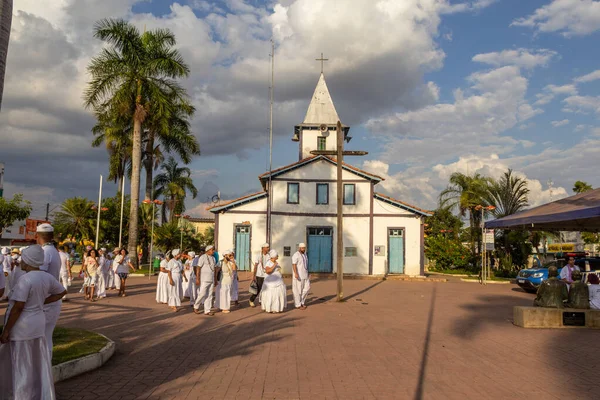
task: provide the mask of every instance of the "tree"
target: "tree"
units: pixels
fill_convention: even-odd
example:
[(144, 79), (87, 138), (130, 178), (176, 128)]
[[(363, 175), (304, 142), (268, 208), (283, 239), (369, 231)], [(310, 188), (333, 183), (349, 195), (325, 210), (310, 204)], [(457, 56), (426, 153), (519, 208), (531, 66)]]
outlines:
[(495, 209), (491, 211), (492, 215), (497, 218), (501, 218), (521, 211), (528, 206), (528, 195), (530, 191), (527, 186), (527, 182), (525, 178), (514, 176), (512, 169), (508, 169), (499, 180), (491, 180), (489, 186), (486, 198), (487, 203), (496, 207)]
[[(105, 198), (102, 202), (102, 207), (109, 210), (101, 212), (101, 225), (102, 243), (107, 246), (115, 248), (119, 243), (120, 214), (121, 206), (121, 193), (119, 192), (113, 197)], [(128, 227), (129, 216), (127, 212), (124, 212), (123, 217), (122, 243), (127, 243)], [(128, 195), (125, 195), (123, 209), (126, 210), (130, 207), (130, 200)]]
[(156, 229), (158, 225), (156, 223), (156, 215), (158, 211), (157, 207), (150, 204), (141, 204), (140, 208), (139, 219), (140, 240), (140, 244), (142, 249), (142, 262), (146, 261), (149, 253), (149, 247), (152, 231), (152, 227), (154, 222), (154, 229)]
[(23, 201), (23, 194), (15, 194), (12, 200), (8, 201), (4, 198), (0, 197), (0, 235), (4, 230), (5, 228), (12, 225), (16, 221), (28, 219), (32, 209), (31, 205), (29, 201)]
[(182, 250), (192, 250), (199, 251), (203, 245), (200, 239), (196, 235), (193, 228), (188, 224), (179, 225), (178, 221), (174, 221), (163, 224), (154, 230), (156, 238), (155, 241), (157, 247), (165, 251), (180, 248), (181, 240), (183, 243)]
[(475, 243), (479, 242), (479, 248), (481, 248), (481, 233), (479, 228), (481, 223), (481, 213), (475, 209), (480, 205), (487, 206), (486, 197), (487, 199), (490, 179), (479, 174), (475, 174), (471, 176), (458, 172), (451, 174), (448, 187), (440, 194), (440, 208), (458, 209), (460, 215), (464, 217), (468, 213), (470, 225), (470, 239), (473, 262), (476, 258)]
[[(138, 241), (138, 217), (140, 178), (142, 154), (142, 126), (149, 113), (153, 113), (152, 117), (167, 120), (175, 113), (175, 101), (188, 101), (185, 91), (175, 80), (189, 75), (189, 68), (185, 63), (178, 50), (174, 49), (176, 42), (175, 37), (169, 30), (161, 29), (140, 33), (136, 27), (124, 20), (105, 19), (96, 23), (93, 35), (109, 44), (87, 65), (91, 79), (84, 94), (85, 107), (94, 111), (96, 115), (119, 116), (132, 116), (132, 150), (131, 161), (132, 167), (130, 216), (128, 249), (131, 254), (136, 254)], [(137, 257), (132, 257), (133, 264), (137, 266)]]
[(578, 180), (579, 181), (576, 181), (573, 188), (573, 192), (577, 194), (586, 192), (593, 189), (593, 187), (586, 182)]
[(109, 172), (108, 179), (115, 182), (119, 181), (119, 192), (123, 186), (120, 180), (124, 179), (125, 173), (128, 172), (128, 176), (131, 177), (132, 129), (132, 120), (131, 116), (114, 115), (108, 115), (108, 113), (99, 113), (96, 115), (97, 123), (92, 129), (92, 133), (96, 136), (92, 142), (92, 147), (97, 147), (104, 143), (109, 155)]
[(192, 195), (194, 199), (197, 196), (198, 192), (191, 178), (191, 170), (186, 167), (180, 167), (174, 158), (170, 157), (161, 167), (162, 172), (155, 177), (154, 182), (155, 192), (154, 197), (164, 196), (165, 201), (163, 205), (163, 220), (166, 220), (166, 211), (168, 208), (169, 214), (169, 221), (172, 222), (175, 214), (182, 214), (185, 210), (185, 199), (189, 191)]
[(438, 208), (431, 217), (426, 218), (425, 239), (425, 253), (429, 260), (434, 263), (436, 269), (458, 268), (467, 267), (471, 259), (469, 250), (462, 243), (460, 236), (463, 222), (457, 217), (447, 208)]
[(61, 234), (63, 238), (72, 237), (78, 242), (83, 242), (84, 239), (90, 239), (95, 238), (96, 224), (96, 216), (97, 211), (93, 210), (94, 202), (82, 197), (67, 198), (62, 204), (60, 210), (54, 213), (54, 221), (57, 231)]

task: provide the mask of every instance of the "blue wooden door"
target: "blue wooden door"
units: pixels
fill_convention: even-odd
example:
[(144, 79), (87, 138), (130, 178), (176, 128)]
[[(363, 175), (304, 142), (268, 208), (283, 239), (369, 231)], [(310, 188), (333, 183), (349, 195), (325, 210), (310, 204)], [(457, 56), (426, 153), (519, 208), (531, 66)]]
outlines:
[(333, 238), (332, 233), (333, 229), (330, 227), (320, 227), (318, 228), (308, 228), (308, 235), (307, 252), (309, 268), (309, 272), (324, 273), (332, 273), (332, 256)]
[(394, 274), (404, 274), (404, 229), (389, 229), (388, 232), (388, 269), (389, 273)]
[(251, 256), (250, 241), (250, 235), (251, 227), (247, 225), (236, 225), (235, 244), (235, 257), (237, 266), (239, 270), (247, 271), (250, 270), (250, 260)]

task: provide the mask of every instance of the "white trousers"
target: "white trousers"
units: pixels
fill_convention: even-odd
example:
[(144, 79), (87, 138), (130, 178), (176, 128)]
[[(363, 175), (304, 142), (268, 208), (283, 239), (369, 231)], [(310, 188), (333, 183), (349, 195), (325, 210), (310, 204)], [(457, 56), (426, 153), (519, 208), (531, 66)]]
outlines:
[[(60, 275), (60, 282), (65, 289), (66, 290), (68, 291), (68, 275)], [(62, 298), (65, 299), (67, 298), (67, 295), (66, 295)]]
[(198, 289), (196, 285), (196, 279), (194, 274), (191, 274), (189, 280), (189, 284), (188, 288), (190, 303), (191, 306), (194, 306), (197, 295)]
[(211, 311), (212, 305), (213, 292), (214, 284), (213, 282), (201, 282), (200, 286), (198, 289), (197, 297), (194, 305), (194, 309), (199, 310), (201, 305), (204, 304), (204, 313), (207, 314)]
[(238, 291), (239, 293), (239, 287), (238, 276), (237, 271), (233, 271), (233, 275), (231, 287), (231, 301), (238, 301), (239, 296)]
[(98, 271), (97, 274), (98, 277), (96, 287), (96, 295), (98, 298), (102, 298), (106, 297), (106, 282), (103, 271)]
[(115, 283), (115, 277), (114, 272), (111, 267), (109, 270), (108, 269), (107, 274), (106, 284), (107, 289), (111, 289), (114, 287)]
[(114, 276), (115, 286), (117, 290), (120, 290), (121, 286), (121, 280), (119, 276), (118, 277), (117, 272), (114, 272)]
[(50, 355), (50, 360), (52, 357), (53, 341), (52, 337), (54, 329), (60, 316), (62, 301), (61, 300), (44, 306), (44, 314), (46, 319), (45, 328), (45, 332), (46, 342)]
[(294, 277), (292, 280), (292, 288), (295, 306), (296, 308), (300, 307), (305, 304), (306, 299), (310, 288), (310, 282), (308, 278), (299, 280)]

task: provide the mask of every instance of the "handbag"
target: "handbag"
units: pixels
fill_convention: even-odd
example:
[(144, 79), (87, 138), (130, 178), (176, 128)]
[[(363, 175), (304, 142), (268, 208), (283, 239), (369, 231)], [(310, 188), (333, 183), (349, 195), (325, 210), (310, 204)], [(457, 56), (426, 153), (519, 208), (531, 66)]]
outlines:
[(256, 281), (254, 281), (250, 284), (249, 289), (249, 293), (253, 295), (259, 294), (258, 293), (258, 286)]

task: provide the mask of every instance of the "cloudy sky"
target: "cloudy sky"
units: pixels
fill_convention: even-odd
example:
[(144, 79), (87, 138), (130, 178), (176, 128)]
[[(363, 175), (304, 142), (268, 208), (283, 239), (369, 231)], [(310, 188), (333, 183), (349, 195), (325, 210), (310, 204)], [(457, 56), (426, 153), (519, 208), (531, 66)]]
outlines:
[[(180, 49), (191, 68), (191, 75), (184, 83), (198, 110), (192, 125), (202, 147), (202, 155), (190, 165), (200, 196), (188, 202), (189, 214), (200, 215), (207, 199), (220, 191), (225, 199), (260, 189), (257, 176), (268, 168), (268, 99), (270, 38), (276, 41), (274, 167), (297, 161), (297, 144), (290, 141), (295, 123), (301, 123), (319, 75), (320, 65), (315, 60), (323, 52), (328, 59), (324, 71), (338, 113), (355, 138), (347, 148), (370, 151), (367, 157), (348, 161), (387, 178), (378, 190), (424, 208), (435, 207), (436, 199), (453, 171), (499, 176), (508, 166), (529, 179), (532, 205), (550, 200), (549, 180), (553, 181), (553, 198), (570, 194), (574, 180), (581, 179), (598, 186), (597, 169), (600, 152), (600, 59), (596, 50), (600, 34), (600, 1), (584, 0), (223, 0), (15, 0), (3, 105), (0, 115), (0, 161), (6, 162), (5, 195), (21, 192), (34, 203), (35, 215), (43, 215), (46, 201), (54, 206), (69, 196), (96, 197), (99, 175), (107, 173), (106, 150), (91, 148), (93, 117), (82, 108), (82, 93), (88, 80), (85, 67), (103, 44), (92, 37), (93, 22), (103, 17), (126, 18), (141, 29), (170, 28), (176, 35)], [(108, 195), (117, 191), (114, 183), (105, 185)]]

